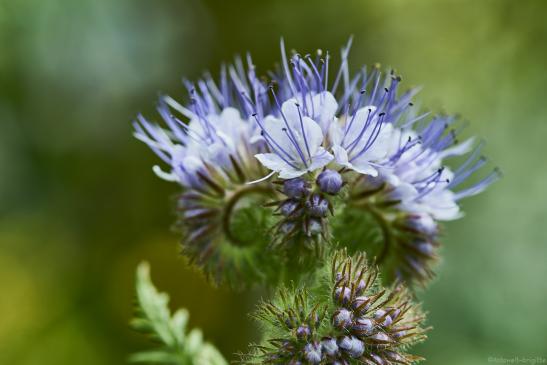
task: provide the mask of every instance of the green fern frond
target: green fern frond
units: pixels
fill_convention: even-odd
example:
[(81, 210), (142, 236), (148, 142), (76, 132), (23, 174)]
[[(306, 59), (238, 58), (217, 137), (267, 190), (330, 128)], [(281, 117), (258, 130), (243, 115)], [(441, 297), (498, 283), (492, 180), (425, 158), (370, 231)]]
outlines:
[(226, 365), (227, 362), (216, 348), (203, 340), (202, 332), (198, 329), (193, 329), (187, 333), (186, 330), (189, 314), (186, 309), (179, 309), (172, 316), (168, 307), (169, 296), (165, 293), (158, 292), (150, 278), (150, 271), (148, 263), (144, 262), (138, 266), (136, 276), (136, 292), (137, 306), (136, 317), (130, 322), (133, 328), (150, 336), (162, 344), (157, 349), (136, 353), (130, 356), (129, 361), (139, 363), (183, 365)]

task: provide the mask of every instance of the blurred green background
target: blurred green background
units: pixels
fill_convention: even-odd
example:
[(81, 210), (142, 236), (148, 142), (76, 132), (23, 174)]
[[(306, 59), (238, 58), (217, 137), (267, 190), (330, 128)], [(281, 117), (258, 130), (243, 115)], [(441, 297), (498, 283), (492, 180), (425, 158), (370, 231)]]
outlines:
[(169, 231), (173, 218), (170, 198), (178, 188), (155, 177), (150, 168), (157, 160), (145, 146), (132, 138), (130, 122), (139, 111), (155, 117), (155, 102), (159, 91), (182, 97), (181, 77), (197, 78), (205, 69), (217, 70), (221, 61), (250, 49), (260, 70), (266, 71), (279, 57), (278, 40), (283, 35), (288, 46), (307, 53), (320, 48), (336, 53), (351, 33), (355, 36), (351, 60), (352, 67), (377, 62), (397, 68), (407, 86), (424, 85), (419, 100), (438, 111), (458, 112), (471, 122), (468, 132), (482, 136), (489, 142), (485, 152), (505, 171), (505, 178), (484, 194), (464, 203), (467, 218), (447, 225), (439, 278), (421, 295), (434, 330), (429, 341), (415, 349), (433, 364), (486, 364), (489, 356), (547, 356), (547, 193), (547, 71), (547, 1), (411, 1), (407, 0), (359, 1), (282, 1), (0, 0), (0, 288), (0, 364), (123, 364), (128, 353), (149, 345), (141, 336), (132, 333), (127, 324), (132, 313), (133, 277), (136, 264), (143, 259), (151, 261), (153, 278), (159, 288), (171, 293), (173, 305), (190, 308), (192, 325), (198, 326), (227, 355), (243, 350), (256, 334), (247, 316), (258, 294), (244, 295), (210, 287), (178, 257), (177, 235)]

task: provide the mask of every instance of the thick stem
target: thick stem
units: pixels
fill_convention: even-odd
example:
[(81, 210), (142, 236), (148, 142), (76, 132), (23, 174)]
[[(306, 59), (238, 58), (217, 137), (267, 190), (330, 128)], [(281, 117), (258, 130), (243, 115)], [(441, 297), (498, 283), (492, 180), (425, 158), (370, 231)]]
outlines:
[(235, 245), (242, 246), (246, 244), (238, 239), (234, 234), (231, 229), (231, 221), (232, 215), (237, 204), (242, 198), (248, 195), (255, 194), (262, 194), (262, 193), (270, 195), (274, 193), (274, 189), (269, 186), (252, 185), (248, 185), (243, 187), (236, 191), (228, 198), (224, 212), (222, 220), (222, 228), (225, 235), (230, 242)]

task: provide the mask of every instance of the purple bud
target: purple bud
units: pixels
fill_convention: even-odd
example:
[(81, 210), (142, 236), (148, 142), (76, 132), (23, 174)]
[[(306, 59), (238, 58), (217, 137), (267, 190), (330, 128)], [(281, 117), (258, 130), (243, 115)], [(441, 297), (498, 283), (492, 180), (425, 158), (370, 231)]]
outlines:
[(322, 192), (329, 194), (337, 194), (340, 190), (343, 184), (343, 180), (340, 174), (336, 171), (327, 169), (319, 174), (316, 181), (318, 185)]
[(320, 344), (316, 343), (312, 344), (313, 343), (308, 343), (304, 348), (304, 355), (307, 361), (311, 364), (319, 364), (321, 361), (321, 348)]
[(393, 337), (398, 338), (405, 336), (408, 333), (403, 329), (401, 328), (391, 329), (391, 333)]
[(286, 180), (283, 185), (283, 192), (288, 196), (292, 198), (301, 198), (307, 195), (308, 191), (306, 181), (300, 178), (293, 178), (295, 179)]
[(360, 334), (367, 335), (371, 333), (374, 327), (374, 325), (373, 321), (369, 318), (360, 318), (358, 319), (357, 319), (353, 327), (354, 330)]
[(390, 342), (391, 342), (391, 338), (386, 334), (382, 332), (379, 332), (367, 338), (370, 340), (374, 340), (373, 341), (379, 344), (386, 344)]
[(401, 314), (401, 310), (398, 308), (392, 308), (390, 316), (393, 320), (396, 320), (399, 316)]
[(308, 326), (306, 325), (301, 325), (301, 326), (297, 328), (296, 333), (297, 338), (302, 339), (304, 339), (311, 335), (311, 332)]
[(416, 249), (421, 253), (425, 255), (431, 256), (433, 253), (434, 249), (433, 245), (429, 242), (420, 242), (416, 245)]
[(364, 291), (366, 286), (366, 282), (364, 280), (360, 280), (356, 288), (356, 292), (360, 294)]
[(324, 338), (321, 343), (323, 351), (329, 356), (334, 356), (337, 354), (338, 350), (338, 346), (335, 339), (331, 338)]
[(333, 316), (333, 325), (338, 328), (341, 329), (345, 329), (350, 327), (352, 323), (353, 317), (353, 316), (352, 312), (344, 308), (343, 308), (336, 311)]
[(370, 298), (366, 296), (359, 296), (354, 299), (354, 300), (352, 304), (352, 308), (356, 310), (358, 309), (361, 313), (367, 311), (370, 306)]
[(319, 219), (311, 218), (308, 223), (307, 228), (307, 232), (309, 236), (314, 235), (320, 234), (322, 231), (322, 225)]
[(390, 350), (386, 351), (385, 350), (384, 354), (386, 357), (388, 359), (394, 362), (399, 363), (404, 363), (405, 361), (405, 360), (399, 353), (392, 351), (388, 351)]
[(351, 294), (351, 289), (347, 287), (343, 286), (345, 287), (340, 287), (335, 290), (334, 295), (334, 300), (338, 303), (344, 305), (345, 305), (350, 302)]
[(407, 224), (412, 228), (420, 232), (424, 233), (428, 235), (434, 235), (438, 233), (438, 228), (437, 224), (433, 218), (429, 214), (423, 213), (416, 213), (408, 217)]
[(386, 311), (382, 309), (378, 309), (374, 314), (374, 318), (378, 321), (379, 321), (379, 324), (386, 327), (392, 324), (392, 319), (389, 315), (388, 316)]
[(374, 360), (375, 364), (382, 365), (386, 364), (386, 363), (383, 358), (382, 359), (379, 355), (371, 353), (369, 356)]
[(329, 206), (329, 202), (325, 199), (319, 195), (315, 194), (311, 198), (310, 200), (306, 202), (306, 207), (310, 215), (316, 217), (325, 217), (328, 213)]
[(293, 200), (285, 200), (281, 205), (280, 209), (281, 213), (285, 216), (289, 216), (293, 214), (298, 208), (299, 203)]
[(351, 337), (345, 336), (340, 341), (338, 344), (340, 348), (344, 350), (353, 358), (357, 358), (361, 356), (364, 352), (364, 343), (356, 337), (352, 336)]
[(341, 272), (337, 272), (336, 275), (336, 282), (338, 282), (342, 280), (342, 279), (346, 279), (347, 281), (348, 277), (347, 274), (342, 274)]

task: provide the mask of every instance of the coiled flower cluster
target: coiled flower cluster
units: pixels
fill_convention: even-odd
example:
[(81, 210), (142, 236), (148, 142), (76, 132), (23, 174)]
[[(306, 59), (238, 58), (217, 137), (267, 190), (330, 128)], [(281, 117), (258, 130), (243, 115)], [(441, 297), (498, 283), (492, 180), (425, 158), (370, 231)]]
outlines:
[[(393, 71), (384, 74), (377, 65), (351, 74), (348, 58), (351, 41), (342, 50), (339, 66), (334, 70), (329, 52), (301, 55), (295, 52), (288, 56), (281, 42), (281, 66), (261, 77), (257, 74), (250, 55), (222, 68), (217, 82), (209, 75), (196, 82), (184, 81), (189, 97), (184, 104), (164, 95), (157, 104), (163, 127), (139, 115), (134, 124), (135, 136), (150, 147), (164, 163), (153, 167), (154, 174), (181, 187), (177, 200), (177, 226), (182, 234), (182, 252), (215, 283), (226, 283), (239, 288), (256, 284), (279, 288), (271, 299), (261, 303), (255, 317), (262, 324), (263, 340), (241, 359), (246, 363), (368, 365), (412, 364), (422, 359), (407, 352), (410, 346), (425, 339), (424, 316), (408, 291), (417, 283), (423, 285), (434, 276), (442, 222), (461, 218), (460, 200), (480, 193), (501, 176), (498, 168), (491, 168), (482, 153), (483, 143), (476, 143), (474, 137), (462, 139), (462, 126), (457, 117), (431, 114), (415, 107), (413, 101), (418, 89), (401, 91), (402, 78)], [(372, 257), (374, 266), (368, 266), (366, 257)], [(154, 355), (149, 359), (173, 359)]]
[(300, 178), (296, 178), (279, 181), (281, 199), (270, 204), (276, 206), (276, 212), (282, 217), (276, 224), (273, 244), (289, 250), (293, 248), (313, 251), (316, 255), (299, 255), (299, 257), (321, 257), (324, 250), (324, 244), (330, 239), (328, 216), (334, 214), (335, 196), (342, 189), (343, 183), (341, 175), (336, 171), (325, 169), (317, 176), (316, 181), (310, 181)]
[(425, 331), (422, 327), (424, 318), (419, 309), (412, 301), (407, 291), (401, 285), (386, 289), (379, 286), (377, 270), (368, 266), (364, 255), (360, 254), (350, 258), (343, 250), (335, 253), (331, 259), (331, 269), (324, 272), (325, 282), (317, 287), (297, 291), (283, 290), (279, 295), (279, 301), (263, 303), (256, 316), (266, 327), (265, 333), (273, 336), (260, 346), (256, 346), (255, 351), (249, 362), (259, 362), (273, 364), (411, 364), (421, 359), (404, 351), (407, 347), (425, 338)]
[[(296, 261), (315, 262), (338, 245), (347, 246), (351, 252), (366, 251), (380, 263), (386, 281), (400, 280), (426, 282), (433, 274), (432, 266), (437, 256), (439, 222), (461, 218), (459, 200), (482, 192), (500, 176), (498, 169), (483, 173), (487, 160), (481, 156), (482, 143), (476, 144), (472, 138), (459, 142), (462, 130), (457, 118), (417, 111), (412, 102), (416, 89), (400, 92), (401, 77), (392, 71), (384, 75), (377, 65), (351, 75), (348, 58), (351, 42), (342, 49), (339, 68), (333, 72), (329, 53), (287, 55), (283, 43), (281, 67), (267, 74), (267, 78), (258, 76), (250, 56), (245, 64), (239, 57), (234, 64), (222, 67), (218, 83), (210, 75), (195, 83), (185, 81), (190, 99), (185, 106), (166, 96), (160, 99), (158, 110), (167, 128), (161, 127), (140, 116), (135, 124), (135, 136), (149, 146), (165, 163), (167, 171), (155, 165), (153, 170), (161, 178), (180, 184), (183, 191), (178, 200), (179, 226), (183, 234), (183, 251), (217, 281), (256, 283), (282, 272)], [(458, 156), (467, 156), (459, 166), (449, 168), (447, 161)]]

